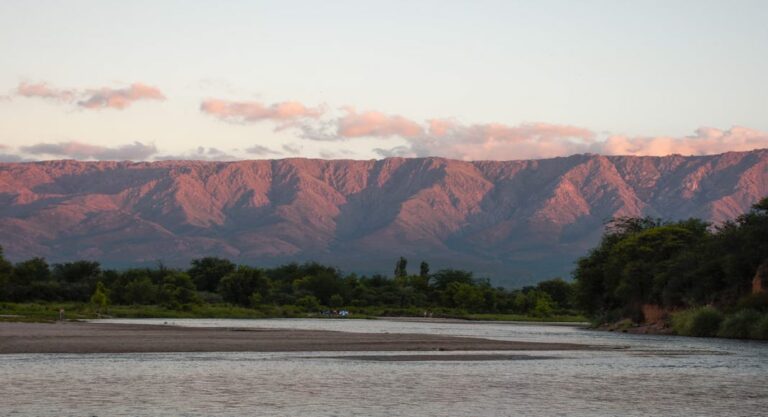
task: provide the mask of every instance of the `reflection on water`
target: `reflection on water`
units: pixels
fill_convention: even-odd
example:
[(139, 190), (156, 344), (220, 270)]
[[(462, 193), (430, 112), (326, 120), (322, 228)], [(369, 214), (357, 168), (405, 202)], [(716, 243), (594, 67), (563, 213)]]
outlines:
[[(424, 355), (448, 355), (445, 361), (369, 360), (375, 356), (404, 355), (396, 352), (192, 353), (136, 354), (38, 354), (0, 356), (0, 380), (5, 382), (0, 394), (0, 415), (201, 415), (384, 415), (468, 415), (688, 415), (737, 416), (764, 415), (768, 402), (768, 344), (757, 342), (630, 335), (590, 331), (571, 327), (481, 323), (424, 323), (358, 320), (173, 320), (168, 324), (237, 327), (271, 327), (402, 333), (408, 332), (483, 337), (506, 340), (569, 342), (622, 347), (629, 349), (576, 352), (516, 352), (503, 360), (455, 361), (456, 352), (428, 352)], [(139, 320), (148, 323), (161, 323), (167, 320)], [(516, 355), (530, 355), (526, 360), (517, 360)], [(484, 356), (490, 352), (473, 352)]]

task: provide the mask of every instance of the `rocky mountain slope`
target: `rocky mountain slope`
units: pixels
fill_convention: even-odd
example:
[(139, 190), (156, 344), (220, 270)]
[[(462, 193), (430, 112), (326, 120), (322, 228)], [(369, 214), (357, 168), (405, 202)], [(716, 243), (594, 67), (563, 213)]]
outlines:
[(768, 149), (708, 156), (643, 157), (582, 155), (541, 160), (468, 162), (435, 158), (372, 160), (368, 161), (291, 159), (229, 162), (174, 161), (162, 162), (80, 162), (71, 160), (0, 164), (0, 243), (13, 261), (41, 255), (52, 262), (91, 258), (116, 267), (161, 261), (171, 265), (185, 265), (191, 258), (214, 255), (259, 265), (270, 265), (291, 260), (315, 260), (332, 263), (347, 271), (390, 273), (398, 256), (407, 256), (414, 272), (422, 259), (430, 263), (433, 270), (446, 267), (470, 269), (503, 285), (518, 285), (557, 275), (567, 276), (576, 258), (586, 253), (599, 239), (604, 221), (614, 216), (652, 216), (670, 219), (698, 217), (718, 222), (736, 217), (768, 192)]

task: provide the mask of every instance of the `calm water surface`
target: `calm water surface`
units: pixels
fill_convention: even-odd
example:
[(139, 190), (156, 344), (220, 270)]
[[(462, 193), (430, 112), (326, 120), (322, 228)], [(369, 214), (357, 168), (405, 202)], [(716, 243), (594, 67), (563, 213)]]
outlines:
[(417, 333), (481, 337), (504, 340), (584, 343), (625, 349), (578, 352), (521, 352), (545, 359), (484, 361), (438, 361), (382, 362), (348, 357), (375, 354), (370, 352), (345, 352), (342, 360), (337, 352), (299, 353), (44, 354), (0, 355), (0, 415), (93, 416), (138, 415), (166, 416), (251, 415), (281, 416), (304, 415), (331, 416), (354, 415), (377, 416), (439, 416), (572, 415), (765, 416), (768, 412), (768, 343), (761, 342), (631, 335), (590, 331), (575, 327), (493, 323), (429, 323), (374, 320), (192, 320), (110, 320), (105, 322), (164, 323), (185, 326), (319, 329), (364, 332)]

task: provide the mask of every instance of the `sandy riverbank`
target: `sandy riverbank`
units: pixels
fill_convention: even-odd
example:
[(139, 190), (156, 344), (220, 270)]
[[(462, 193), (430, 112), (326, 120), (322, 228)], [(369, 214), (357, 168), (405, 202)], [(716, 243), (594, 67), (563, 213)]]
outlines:
[(147, 325), (91, 323), (86, 322), (30, 323), (0, 322), (0, 354), (27, 353), (120, 353), (143, 352), (297, 352), (332, 351), (523, 351), (585, 350), (594, 348), (590, 346), (564, 343), (546, 343), (503, 341), (485, 339), (415, 334), (392, 334), (352, 333), (327, 331), (275, 329), (200, 328)]

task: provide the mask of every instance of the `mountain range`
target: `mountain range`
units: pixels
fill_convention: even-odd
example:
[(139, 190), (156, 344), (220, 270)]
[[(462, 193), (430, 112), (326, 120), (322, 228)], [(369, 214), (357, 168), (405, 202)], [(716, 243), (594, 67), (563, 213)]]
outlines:
[(226, 162), (183, 161), (133, 162), (63, 160), (0, 164), (0, 242), (7, 257), (15, 261), (37, 256), (45, 257), (50, 263), (90, 258), (108, 266), (123, 267), (161, 262), (182, 267), (195, 257), (219, 256), (243, 263), (268, 266), (289, 261), (314, 260), (338, 266), (346, 272), (391, 274), (399, 256), (408, 258), (410, 272), (417, 273), (419, 261), (427, 261), (433, 270), (448, 268), (467, 269), (500, 285), (518, 286), (555, 276), (567, 277), (575, 261), (598, 242), (607, 219), (619, 216), (650, 216), (670, 219), (697, 217), (716, 223), (735, 218), (768, 192), (768, 149), (703, 156), (638, 157), (583, 154), (549, 159), (509, 161), (461, 161), (433, 157), (408, 159), (352, 160), (281, 159)]

